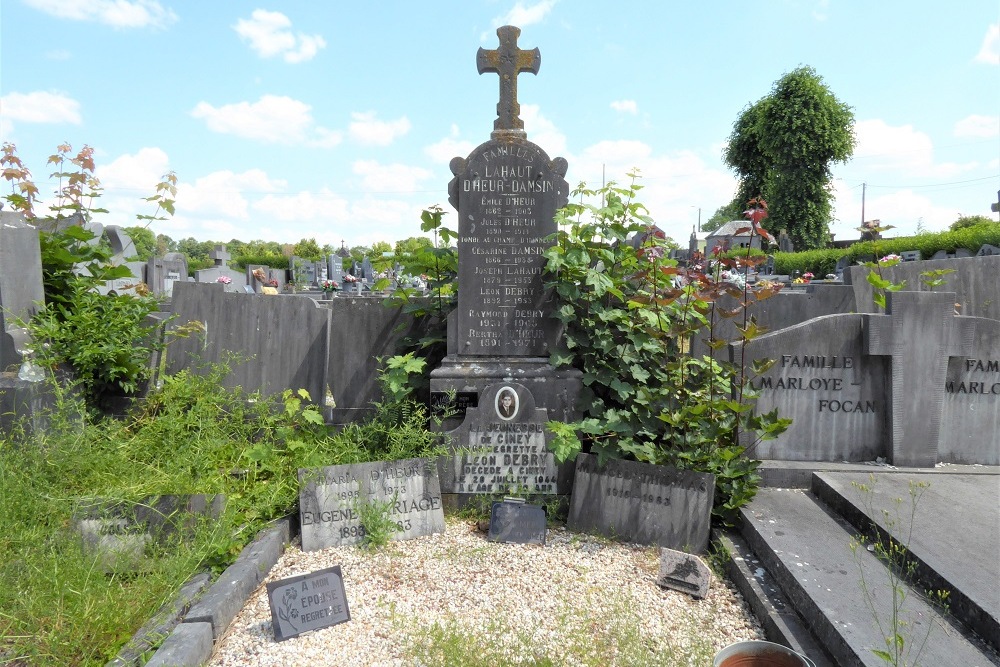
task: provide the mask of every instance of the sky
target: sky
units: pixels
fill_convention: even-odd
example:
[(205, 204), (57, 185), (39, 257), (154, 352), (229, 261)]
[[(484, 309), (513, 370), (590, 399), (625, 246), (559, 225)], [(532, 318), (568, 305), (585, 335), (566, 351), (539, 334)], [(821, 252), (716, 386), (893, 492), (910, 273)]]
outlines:
[(886, 237), (946, 229), (959, 215), (988, 214), (1000, 188), (1000, 4), (995, 0), (963, 0), (944, 6), (937, 0), (768, 0), (608, 2), (589, 0), (385, 0), (371, 3), (309, 0), (205, 2), (201, 0), (4, 0), (0, 9), (0, 139), (13, 143), (45, 196), (57, 189), (45, 161), (60, 143), (93, 147), (104, 192), (102, 223), (131, 226), (154, 209), (144, 200), (167, 171), (177, 174), (176, 215), (149, 228), (176, 239), (297, 242), (308, 237), (337, 248), (420, 236), (420, 211), (436, 203), (449, 212), (445, 224), (457, 226), (447, 195), (450, 161), (490, 139), (499, 88), (496, 74), (477, 74), (476, 51), (497, 48), (496, 27), (509, 24), (522, 28), (519, 47), (542, 52), (539, 73), (520, 75), (518, 96), (528, 137), (551, 157), (567, 158), (569, 184), (623, 181), (634, 167), (643, 175), (641, 199), (658, 225), (683, 246), (694, 227), (732, 199), (737, 181), (721, 157), (735, 120), (747, 106), (767, 95), (780, 77), (802, 65), (813, 67), (836, 97), (853, 108), (857, 144), (851, 161), (834, 167), (835, 218), (830, 226), (837, 239), (856, 238), (863, 219), (895, 226)]

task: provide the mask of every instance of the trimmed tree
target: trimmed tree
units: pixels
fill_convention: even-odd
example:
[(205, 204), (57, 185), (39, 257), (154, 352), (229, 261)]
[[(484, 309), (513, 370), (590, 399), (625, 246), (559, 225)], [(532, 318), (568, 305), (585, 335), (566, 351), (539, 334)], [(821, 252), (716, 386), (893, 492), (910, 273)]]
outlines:
[(851, 107), (839, 101), (810, 66), (802, 66), (785, 75), (776, 82), (771, 93), (745, 109), (735, 123), (724, 156), (726, 163), (735, 170), (740, 180), (736, 201), (745, 201), (762, 194), (770, 206), (769, 229), (786, 229), (797, 249), (821, 248), (827, 243), (829, 222), (832, 212), (831, 165), (849, 160), (855, 146), (854, 117)]

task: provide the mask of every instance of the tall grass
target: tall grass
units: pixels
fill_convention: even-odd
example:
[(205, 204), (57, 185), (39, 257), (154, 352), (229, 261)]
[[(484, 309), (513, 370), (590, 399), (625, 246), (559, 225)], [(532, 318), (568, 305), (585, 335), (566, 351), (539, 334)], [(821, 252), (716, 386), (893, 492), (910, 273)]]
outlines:
[[(298, 497), (297, 468), (436, 454), (436, 437), (426, 429), (426, 414), (419, 408), (401, 411), (394, 405), (381, 405), (373, 420), (336, 431), (325, 426), (317, 410), (299, 394), (287, 392), (278, 400), (264, 400), (261, 396), (220, 388), (227, 367), (218, 365), (200, 374), (185, 371), (169, 378), (129, 419), (88, 423), (72, 417), (79, 410), (66, 395), (45, 433), (0, 435), (0, 664), (52, 666), (103, 665), (190, 576), (204, 569), (222, 570), (266, 522), (296, 511)], [(101, 555), (85, 550), (74, 520), (74, 509), (82, 499), (97, 498), (137, 501), (156, 494), (226, 494), (227, 506), (219, 520), (201, 520), (192, 532), (174, 535), (172, 542), (147, 549), (140, 571), (107, 572)], [(407, 418), (391, 422), (387, 416), (402, 414)]]

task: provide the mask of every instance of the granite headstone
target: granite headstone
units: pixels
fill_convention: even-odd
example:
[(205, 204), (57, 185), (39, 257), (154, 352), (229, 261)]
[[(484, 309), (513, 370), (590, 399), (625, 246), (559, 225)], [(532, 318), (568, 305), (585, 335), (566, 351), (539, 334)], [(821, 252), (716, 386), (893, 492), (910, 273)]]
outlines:
[(526, 503), (522, 500), (504, 499), (504, 501), (496, 501), (492, 503), (488, 540), (506, 543), (531, 544), (545, 545), (546, 537), (546, 516), (544, 508), (540, 506)]
[(410, 459), (334, 466), (299, 470), (302, 550), (311, 551), (327, 547), (357, 544), (365, 538), (365, 529), (361, 521), (361, 506), (377, 503), (386, 504), (390, 519), (398, 526), (393, 539), (404, 540), (444, 531), (444, 519), (437, 467), (426, 459)]
[(631, 461), (610, 459), (600, 466), (596, 455), (580, 454), (577, 459), (568, 523), (569, 530), (599, 534), (622, 541), (656, 545), (695, 553), (705, 551), (708, 543), (715, 482), (713, 475)]
[(275, 641), (283, 641), (305, 633), (343, 623), (351, 620), (341, 569), (339, 565), (306, 574), (267, 583), (266, 587)]

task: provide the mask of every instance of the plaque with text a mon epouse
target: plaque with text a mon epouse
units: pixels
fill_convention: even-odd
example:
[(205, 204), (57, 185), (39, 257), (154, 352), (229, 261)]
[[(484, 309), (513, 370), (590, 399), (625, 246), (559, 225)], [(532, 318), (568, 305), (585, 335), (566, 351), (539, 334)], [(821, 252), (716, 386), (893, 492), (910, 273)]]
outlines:
[(550, 315), (551, 306), (542, 279), (548, 236), (556, 231), (555, 211), (566, 203), (568, 190), (565, 180), (566, 161), (560, 158), (551, 161), (541, 148), (523, 139), (495, 139), (483, 144), (473, 151), (467, 160), (457, 158), (450, 164), (455, 177), (450, 186), (451, 199), (459, 211), (459, 264), (458, 355), (489, 356), (548, 356), (548, 335), (553, 325)]

